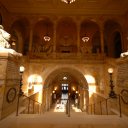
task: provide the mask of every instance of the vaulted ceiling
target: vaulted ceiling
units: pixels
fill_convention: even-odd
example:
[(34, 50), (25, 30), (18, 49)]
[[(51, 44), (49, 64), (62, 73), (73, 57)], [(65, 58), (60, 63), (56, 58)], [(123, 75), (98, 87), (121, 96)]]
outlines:
[(76, 0), (74, 3), (70, 4), (66, 4), (60, 0), (0, 0), (0, 2), (9, 12), (14, 13), (18, 13), (27, 14), (25, 13), (32, 14), (61, 14), (78, 15), (86, 15), (103, 14), (124, 14), (127, 10), (128, 12), (128, 0)]

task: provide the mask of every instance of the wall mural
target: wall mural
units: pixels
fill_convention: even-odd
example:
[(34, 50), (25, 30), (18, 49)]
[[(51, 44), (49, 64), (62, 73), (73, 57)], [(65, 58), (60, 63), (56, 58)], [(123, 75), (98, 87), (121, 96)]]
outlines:
[(46, 42), (38, 36), (35, 36), (33, 40), (32, 52), (33, 51), (35, 53), (51, 53), (53, 50), (53, 44), (52, 46), (51, 42)]

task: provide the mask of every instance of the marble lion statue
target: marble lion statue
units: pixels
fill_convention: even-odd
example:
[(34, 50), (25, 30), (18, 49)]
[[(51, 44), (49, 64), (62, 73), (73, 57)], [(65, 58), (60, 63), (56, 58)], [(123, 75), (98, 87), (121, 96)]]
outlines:
[(8, 42), (11, 36), (10, 34), (5, 31), (3, 26), (1, 24), (0, 27), (0, 48), (9, 48), (10, 46), (10, 44)]
[(18, 53), (14, 50), (10, 48), (10, 45), (8, 41), (10, 40), (11, 35), (5, 31), (3, 26), (1, 24), (0, 27), (0, 53), (4, 51), (4, 52), (8, 52), (12, 54), (14, 54), (18, 56), (22, 56), (22, 54), (20, 53)]
[(126, 52), (121, 53), (121, 55), (119, 56), (124, 57), (128, 56), (128, 51)]

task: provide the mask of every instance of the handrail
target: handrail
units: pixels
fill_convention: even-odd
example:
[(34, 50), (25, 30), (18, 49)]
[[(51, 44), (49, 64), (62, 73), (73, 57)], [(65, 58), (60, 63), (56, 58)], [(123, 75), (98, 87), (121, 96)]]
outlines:
[(105, 101), (106, 105), (106, 112), (108, 116), (108, 107), (107, 103), (108, 99), (109, 99), (111, 98), (107, 98), (107, 99), (100, 101), (99, 102), (87, 105), (86, 104), (87, 109), (90, 105), (91, 107), (91, 115), (92, 113), (92, 109), (93, 107), (91, 106), (94, 106), (94, 110), (93, 111), (95, 115), (95, 106), (96, 104), (100, 104), (100, 109), (101, 107), (100, 111), (101, 109), (101, 116), (102, 114), (102, 107), (101, 103)]
[[(39, 102), (25, 95), (22, 95), (25, 97), (29, 99), (28, 108), (28, 115), (30, 112), (30, 101), (33, 101), (33, 105), (32, 103), (33, 107), (33, 112), (32, 113), (34, 114), (35, 103), (37, 103), (41, 106), (43, 105)], [(41, 113), (40, 108), (39, 108), (38, 112)]]
[(25, 97), (30, 99), (31, 100), (35, 102), (38, 102), (36, 103), (43, 105), (41, 103), (27, 96), (23, 94), (22, 96), (26, 96)]
[(128, 96), (128, 90), (127, 89), (123, 89), (121, 92), (121, 98), (124, 103), (124, 104), (128, 104), (128, 98), (126, 101), (123, 95), (125, 95), (127, 93)]
[(70, 116), (70, 99), (71, 98), (67, 99), (66, 108), (66, 113), (68, 116), (69, 118)]
[[(31, 106), (30, 101), (33, 101), (33, 110), (32, 108), (33, 112), (32, 111), (33, 115), (35, 113), (34, 109), (35, 111), (35, 104), (36, 102), (39, 106), (40, 104), (38, 112), (39, 113), (41, 114), (41, 109), (40, 109), (42, 106), (43, 105), (39, 102), (23, 94), (19, 96), (23, 96), (29, 99), (28, 104), (28, 110), (27, 111), (29, 115), (30, 111), (30, 104)], [(19, 109), (19, 97), (18, 100), (17, 109), (16, 116), (18, 116), (18, 115), (19, 111), (18, 113)]]
[[(106, 99), (101, 101), (101, 99), (99, 102), (87, 105), (86, 106), (87, 108), (91, 107), (91, 113), (91, 114), (94, 113), (95, 114), (95, 109), (96, 104), (100, 104), (100, 108), (101, 116), (103, 114), (102, 111), (102, 102), (106, 101), (105, 102), (106, 106), (105, 104), (106, 108), (106, 113), (108, 116), (108, 100), (110, 99), (114, 99), (110, 97), (108, 98), (104, 98)], [(127, 96), (128, 94), (128, 90), (127, 89), (123, 89), (120, 94), (117, 94), (118, 99), (119, 97), (119, 103), (118, 101), (119, 105), (119, 114), (121, 118), (122, 116), (122, 110), (121, 101), (122, 99), (123, 103), (128, 105), (128, 100), (125, 99), (124, 96), (127, 92)], [(94, 109), (93, 111), (92, 109), (93, 109)], [(93, 107), (93, 106), (94, 106), (95, 107)]]

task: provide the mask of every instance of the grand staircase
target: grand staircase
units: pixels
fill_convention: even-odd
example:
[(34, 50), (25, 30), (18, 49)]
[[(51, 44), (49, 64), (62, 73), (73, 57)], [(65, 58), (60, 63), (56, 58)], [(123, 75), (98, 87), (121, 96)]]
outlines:
[(69, 116), (65, 113), (66, 112), (59, 109), (63, 109), (62, 107), (56, 109), (56, 105), (55, 107), (44, 113), (38, 114), (20, 114), (17, 116), (16, 117), (16, 113), (14, 113), (1, 121), (0, 122), (0, 128), (128, 128), (128, 117), (122, 116), (121, 119), (119, 115), (89, 115), (85, 112), (82, 112), (78, 110), (77, 111), (73, 111), (76, 109), (72, 108), (71, 107), (70, 116)]

